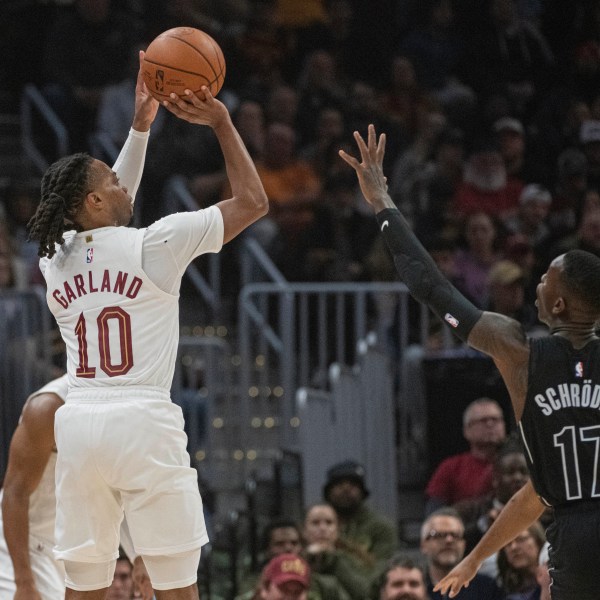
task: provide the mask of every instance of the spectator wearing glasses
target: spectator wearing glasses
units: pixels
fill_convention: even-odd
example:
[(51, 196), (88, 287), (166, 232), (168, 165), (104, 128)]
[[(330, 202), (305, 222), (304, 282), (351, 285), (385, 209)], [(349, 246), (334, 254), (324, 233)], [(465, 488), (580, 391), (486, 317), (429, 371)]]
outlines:
[(501, 407), (495, 400), (484, 397), (475, 400), (467, 406), (463, 414), (463, 435), (469, 445), (468, 451), (448, 457), (441, 462), (434, 472), (427, 485), (425, 492), (427, 500), (426, 505), (426, 514), (430, 514), (436, 509), (454, 504), (465, 499), (483, 496), (492, 490), (493, 464), (498, 449), (506, 439), (506, 429), (504, 417)]
[[(421, 538), (420, 549), (427, 562), (426, 579), (429, 594), (432, 600), (443, 599), (443, 594), (433, 591), (434, 585), (447, 574), (454, 566), (458, 564), (464, 555), (465, 550), (464, 525), (457, 511), (450, 507), (437, 510), (424, 520), (421, 529)], [(468, 588), (462, 589), (456, 597), (460, 600), (499, 600), (504, 597), (502, 591), (492, 578), (482, 574), (477, 574), (470, 583)]]

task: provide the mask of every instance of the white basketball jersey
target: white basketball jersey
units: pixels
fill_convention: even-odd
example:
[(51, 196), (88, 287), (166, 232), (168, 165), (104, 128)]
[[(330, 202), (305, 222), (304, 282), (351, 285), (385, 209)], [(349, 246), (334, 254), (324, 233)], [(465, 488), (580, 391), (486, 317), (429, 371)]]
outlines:
[[(123, 227), (105, 227), (89, 231), (70, 234), (52, 259), (39, 261), (46, 280), (48, 305), (58, 324), (66, 347), (70, 391), (104, 389), (108, 391), (116, 386), (160, 389), (169, 393), (173, 375), (179, 336), (178, 295), (165, 292), (143, 271), (142, 264), (146, 230)], [(154, 239), (152, 261), (172, 261), (178, 274), (178, 285), (188, 263), (201, 253), (220, 251), (223, 238), (222, 216), (217, 207), (193, 213), (181, 213), (164, 218), (152, 226)], [(160, 245), (156, 245), (157, 232), (161, 233)]]

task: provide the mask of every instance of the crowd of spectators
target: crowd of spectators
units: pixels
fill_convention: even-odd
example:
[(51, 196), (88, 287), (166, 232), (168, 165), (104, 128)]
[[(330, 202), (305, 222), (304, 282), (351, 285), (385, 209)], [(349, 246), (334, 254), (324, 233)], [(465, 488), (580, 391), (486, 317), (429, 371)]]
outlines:
[[(17, 96), (25, 82), (35, 83), (69, 131), (70, 151), (93, 151), (93, 135), (104, 134), (117, 148), (124, 140), (131, 121), (137, 52), (163, 30), (182, 25), (203, 28), (220, 43), (227, 61), (227, 76), (219, 98), (226, 103), (257, 166), (270, 200), (270, 214), (249, 230), (288, 279), (308, 281), (383, 281), (397, 278), (389, 257), (377, 234), (373, 216), (364, 212), (354, 174), (337, 155), (338, 148), (352, 149), (352, 131), (364, 133), (370, 122), (387, 135), (385, 166), (390, 194), (453, 283), (480, 308), (489, 308), (518, 319), (531, 335), (540, 327), (530, 309), (538, 279), (552, 257), (578, 247), (600, 256), (600, 6), (588, 0), (310, 0), (95, 0), (49, 1), (20, 0), (5, 6), (9, 34), (1, 43), (6, 55), (7, 82)], [(365, 516), (366, 489), (359, 475), (338, 478), (337, 484), (359, 484), (357, 492), (330, 484), (322, 504), (308, 511), (303, 533), (310, 543), (303, 551), (307, 561), (296, 563), (301, 592), (310, 588), (305, 568), (329, 577), (349, 561), (363, 562), (351, 574), (390, 560), (377, 597), (394, 599), (390, 573), (402, 574), (398, 586), (410, 583), (424, 599), (431, 585), (436, 544), (448, 544), (457, 561), (481, 533), (508, 498), (507, 490), (523, 483), (522, 459), (514, 449), (475, 457), (485, 463), (486, 487), (470, 498), (430, 493), (436, 507), (456, 504), (457, 513), (437, 513), (437, 521), (425, 521), (420, 544), (430, 568), (392, 557), (395, 537), (382, 554), (367, 558), (342, 540), (351, 537), (352, 510)], [(141, 225), (146, 225), (165, 214), (164, 193), (170, 177), (181, 175), (200, 208), (228, 195), (227, 177), (215, 137), (208, 128), (192, 127), (162, 110), (152, 130), (142, 188)], [(37, 189), (30, 182), (14, 181), (4, 188), (0, 214), (0, 289), (23, 289), (40, 282), (34, 247), (26, 242), (25, 225), (35, 210)], [(543, 534), (533, 526), (500, 552), (492, 574), (510, 598), (528, 598), (539, 587)], [(471, 440), (473, 428), (503, 427), (489, 415), (478, 423), (465, 422), (465, 438)], [(257, 597), (270, 598), (280, 563), (270, 579), (261, 578)], [(363, 585), (342, 582), (333, 596), (352, 598)], [(517, 485), (504, 482), (512, 468), (519, 476)]]
[[(189, 25), (207, 30), (221, 45), (227, 60), (227, 77), (220, 97), (229, 107), (256, 162), (272, 203), (269, 217), (251, 231), (290, 280), (379, 280), (395, 276), (374, 256), (380, 251), (371, 218), (360, 206), (355, 179), (337, 155), (338, 148), (348, 148), (353, 130), (365, 131), (370, 121), (387, 134), (386, 168), (391, 195), (427, 243), (452, 245), (459, 288), (481, 308), (494, 303), (490, 271), (498, 261), (509, 260), (521, 268), (525, 301), (531, 299), (532, 286), (549, 259), (568, 248), (581, 247), (599, 253), (600, 107), (597, 84), (600, 79), (600, 13), (594, 3), (510, 0), (467, 2), (440, 0), (363, 3), (355, 0), (319, 0), (297, 3), (280, 0), (183, 0), (165, 3), (149, 0), (74, 0), (70, 2), (15, 2), (11, 13), (17, 30), (36, 31), (35, 42), (15, 35), (6, 42), (24, 66), (12, 80), (15, 86), (33, 80), (70, 131), (71, 150), (90, 150), (90, 135), (104, 133), (119, 147), (129, 127), (137, 49), (145, 47), (158, 33), (172, 26)], [(171, 175), (183, 175), (199, 206), (210, 205), (228, 193), (222, 158), (212, 133), (175, 119), (165, 111), (153, 129), (142, 191), (141, 222), (146, 225), (164, 213), (164, 188)], [(531, 315), (522, 315), (525, 326), (532, 327)], [(24, 251), (17, 240), (16, 258)]]

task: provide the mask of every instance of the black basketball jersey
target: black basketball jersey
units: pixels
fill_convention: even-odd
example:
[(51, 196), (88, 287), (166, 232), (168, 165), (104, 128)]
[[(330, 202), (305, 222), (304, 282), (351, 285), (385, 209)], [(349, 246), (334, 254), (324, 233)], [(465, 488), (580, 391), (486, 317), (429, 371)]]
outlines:
[(579, 350), (574, 349), (568, 340), (556, 335), (530, 340), (531, 353), (529, 363), (528, 389), (522, 418), (519, 424), (533, 486), (538, 494), (549, 504), (554, 506), (581, 500), (600, 499), (600, 340), (594, 340)]

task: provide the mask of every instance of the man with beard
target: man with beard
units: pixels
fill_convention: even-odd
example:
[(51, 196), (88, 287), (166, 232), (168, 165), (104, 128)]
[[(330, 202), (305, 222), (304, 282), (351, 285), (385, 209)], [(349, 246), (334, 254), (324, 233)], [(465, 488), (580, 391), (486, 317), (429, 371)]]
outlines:
[(365, 501), (369, 494), (365, 481), (365, 474), (363, 466), (350, 460), (332, 466), (327, 472), (327, 480), (323, 490), (323, 497), (335, 510), (338, 516), (340, 536), (349, 540), (361, 547), (364, 551), (370, 555), (375, 563), (387, 559), (394, 551), (397, 545), (397, 534), (392, 524), (377, 514), (366, 505)]
[(454, 210), (459, 217), (463, 217), (473, 212), (483, 211), (495, 217), (504, 218), (514, 214), (518, 207), (520, 194), (524, 185), (520, 180), (508, 176), (502, 156), (497, 146), (493, 141), (484, 140), (474, 144), (466, 162), (463, 180), (456, 189), (454, 200)]
[(406, 555), (401, 554), (397, 554), (390, 559), (385, 570), (381, 576), (379, 588), (379, 600), (430, 600), (427, 591), (425, 581), (425, 572), (422, 565)]
[[(426, 575), (428, 591), (432, 600), (442, 599), (443, 595), (439, 592), (433, 592), (434, 585), (449, 573), (451, 569), (459, 563), (463, 556), (465, 551), (464, 525), (457, 511), (451, 508), (443, 508), (431, 514), (423, 523), (421, 529), (421, 551), (427, 560), (427, 570)], [(468, 588), (463, 589), (456, 597), (460, 600), (500, 600), (503, 596), (502, 591), (491, 577), (481, 574), (477, 574), (470, 583)]]

